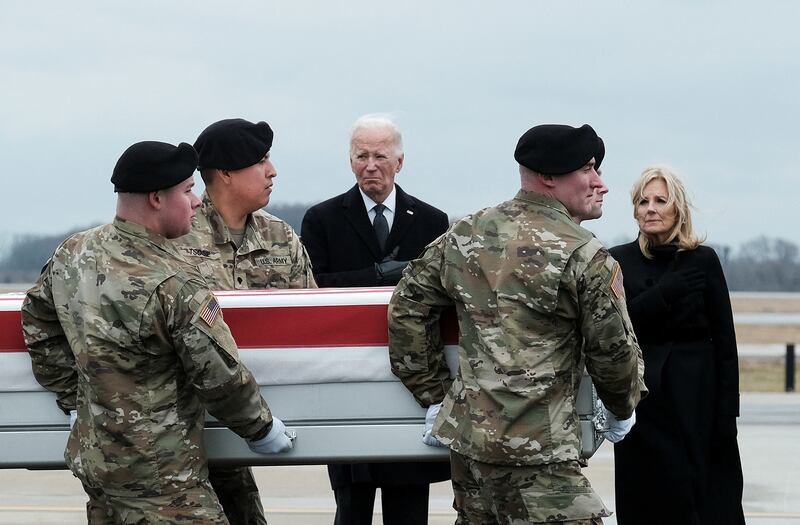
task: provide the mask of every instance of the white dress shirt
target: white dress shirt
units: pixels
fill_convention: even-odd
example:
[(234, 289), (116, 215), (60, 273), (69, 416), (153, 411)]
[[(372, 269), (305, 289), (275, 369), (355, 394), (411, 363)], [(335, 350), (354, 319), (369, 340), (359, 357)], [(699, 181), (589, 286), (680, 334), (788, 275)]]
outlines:
[[(387, 221), (389, 232), (391, 231), (396, 208), (396, 194), (394, 186), (391, 192), (382, 204), (385, 206), (383, 214)], [(371, 223), (373, 223), (376, 215), (374, 208), (378, 203), (375, 202), (359, 188), (359, 190), (362, 196), (366, 210), (368, 211), (368, 216)]]

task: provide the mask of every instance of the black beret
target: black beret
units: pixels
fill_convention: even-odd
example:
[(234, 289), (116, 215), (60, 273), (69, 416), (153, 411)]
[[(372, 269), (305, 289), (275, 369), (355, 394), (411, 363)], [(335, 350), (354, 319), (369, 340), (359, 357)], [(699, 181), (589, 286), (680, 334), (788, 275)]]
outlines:
[(271, 148), (273, 139), (273, 131), (266, 122), (253, 123), (243, 119), (225, 119), (210, 125), (200, 134), (194, 144), (199, 156), (199, 169), (214, 168), (225, 170), (236, 170), (245, 168), (255, 164), (261, 160)]
[(598, 144), (598, 149), (595, 155), (595, 169), (598, 170), (604, 158), (605, 154), (605, 148), (603, 140), (598, 136), (597, 140)]
[(533, 127), (521, 136), (515, 150), (514, 157), (518, 163), (536, 172), (551, 175), (563, 175), (579, 169), (588, 163), (598, 152), (598, 137), (592, 127), (586, 124), (578, 128), (566, 125), (545, 124)]
[(191, 177), (197, 168), (197, 154), (193, 147), (186, 143), (181, 143), (177, 146), (162, 142), (154, 141), (145, 141), (134, 144), (125, 150), (115, 165), (111, 179), (115, 192), (145, 193), (169, 188)]

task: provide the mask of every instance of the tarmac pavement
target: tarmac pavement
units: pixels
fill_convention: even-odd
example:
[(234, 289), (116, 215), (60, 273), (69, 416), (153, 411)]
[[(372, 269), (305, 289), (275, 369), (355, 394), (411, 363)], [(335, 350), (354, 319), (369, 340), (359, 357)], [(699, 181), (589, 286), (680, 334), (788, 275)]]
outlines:
[[(739, 440), (745, 478), (744, 507), (748, 525), (800, 525), (800, 394), (768, 393), (742, 394), (742, 416), (739, 422)], [(80, 484), (66, 471), (44, 471), (0, 470), (0, 524), (48, 524), (69, 525), (86, 523), (84, 508), (85, 498)], [(324, 466), (284, 466), (280, 467), (260, 467), (255, 470), (270, 525), (313, 525), (333, 523), (335, 505)], [(613, 472), (613, 448), (606, 442), (592, 459), (586, 474), (609, 508), (614, 509)], [(432, 485), (429, 524), (438, 525), (454, 523), (455, 515), (452, 507), (452, 492), (449, 481)], [(375, 525), (381, 523), (379, 496), (376, 501)], [(606, 525), (617, 525), (613, 517), (605, 520)]]

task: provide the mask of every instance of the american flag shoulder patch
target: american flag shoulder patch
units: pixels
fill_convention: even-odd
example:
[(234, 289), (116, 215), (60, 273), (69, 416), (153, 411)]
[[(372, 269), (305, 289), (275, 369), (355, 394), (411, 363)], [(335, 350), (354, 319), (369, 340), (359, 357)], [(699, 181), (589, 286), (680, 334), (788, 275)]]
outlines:
[(220, 312), (220, 307), (218, 302), (215, 297), (212, 296), (210, 300), (203, 306), (199, 314), (199, 317), (210, 326), (212, 326)]
[(619, 264), (615, 262), (613, 273), (613, 275), (610, 286), (612, 292), (618, 301), (624, 297), (623, 275)]

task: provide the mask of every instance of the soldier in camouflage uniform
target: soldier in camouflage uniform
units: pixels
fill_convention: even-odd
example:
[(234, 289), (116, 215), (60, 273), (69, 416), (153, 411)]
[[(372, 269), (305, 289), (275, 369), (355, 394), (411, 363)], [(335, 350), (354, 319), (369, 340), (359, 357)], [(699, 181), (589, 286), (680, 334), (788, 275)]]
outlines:
[(55, 252), (22, 305), (23, 332), (38, 382), (56, 394), (58, 406), (71, 415), (72, 426), (65, 454), (66, 463), (83, 484), (89, 498), (87, 509), (89, 523), (228, 523), (209, 481), (203, 439), (203, 426), (206, 409), (249, 443), (254, 452), (277, 453), (292, 448), (281, 421), (272, 415), (251, 373), (239, 360), (237, 348), (216, 301), (199, 272), (180, 257), (171, 239), (188, 233), (199, 200), (191, 190), (198, 157), (190, 144), (175, 146), (158, 142), (141, 142), (129, 147), (117, 162), (112, 179), (118, 196), (115, 222), (70, 236)]
[[(421, 258), (412, 262), (394, 292), (389, 308), (391, 367), (422, 406), (429, 406), (424, 443), (450, 447), (457, 523), (545, 523), (596, 524), (610, 514), (581, 473), (579, 422), (574, 404), (584, 364), (612, 420), (608, 436), (618, 440), (630, 427), (635, 406), (644, 393), (638, 371), (642, 355), (628, 319), (619, 267), (597, 239), (577, 223), (594, 215), (601, 183), (594, 168), (599, 142), (593, 128), (548, 125), (534, 127), (521, 138), (514, 156), (520, 164), (522, 188), (513, 199), (464, 218), (428, 247)], [(441, 348), (438, 323), (442, 311), (454, 304), (460, 325), (459, 373), (451, 380)]]
[(201, 133), (195, 143), (206, 192), (191, 233), (178, 241), (184, 257), (197, 266), (215, 289), (284, 288), (315, 288), (310, 260), (301, 242), (291, 227), (280, 219), (261, 210), (269, 203), (276, 171), (270, 159), (273, 132), (266, 122), (252, 123), (242, 119), (228, 119), (212, 124)]
[[(309, 258), (297, 235), (287, 223), (261, 210), (268, 204), (276, 171), (269, 157), (274, 133), (266, 122), (252, 123), (242, 119), (226, 119), (208, 126), (195, 141), (201, 173), (206, 189), (191, 232), (176, 241), (184, 258), (196, 265), (213, 289), (222, 290), (257, 288), (316, 288)], [(211, 465), (208, 477), (232, 525), (262, 525), (267, 523), (252, 470), (248, 467), (223, 467)]]

